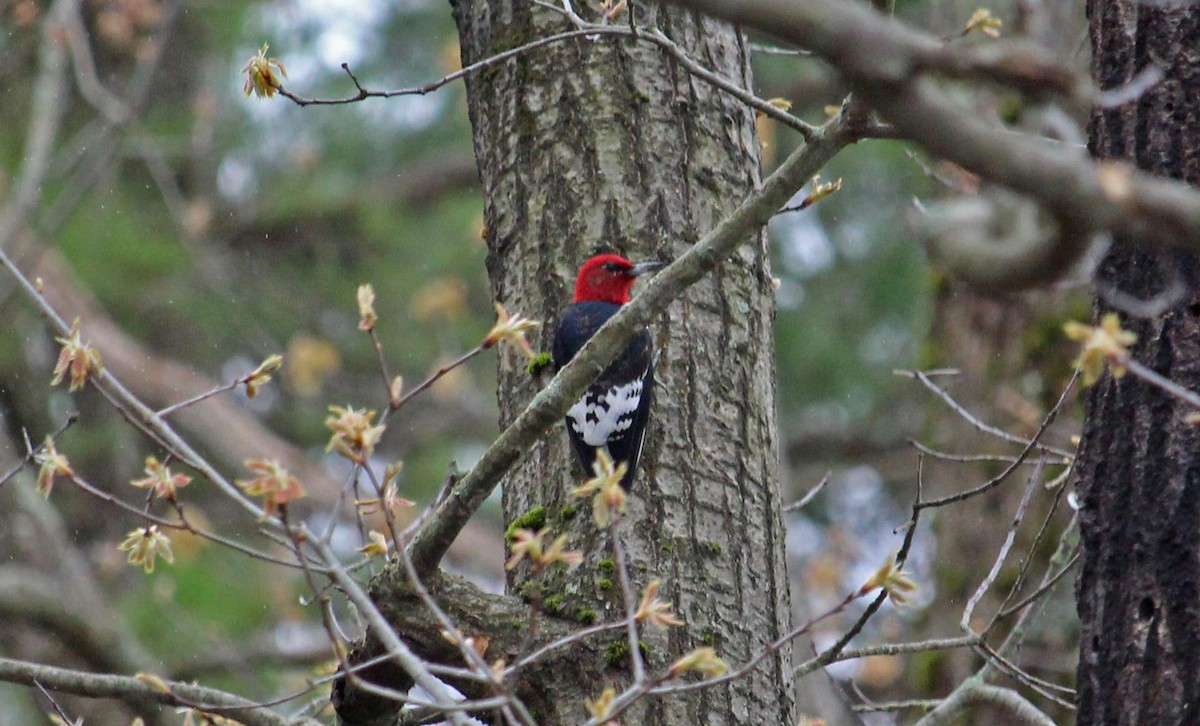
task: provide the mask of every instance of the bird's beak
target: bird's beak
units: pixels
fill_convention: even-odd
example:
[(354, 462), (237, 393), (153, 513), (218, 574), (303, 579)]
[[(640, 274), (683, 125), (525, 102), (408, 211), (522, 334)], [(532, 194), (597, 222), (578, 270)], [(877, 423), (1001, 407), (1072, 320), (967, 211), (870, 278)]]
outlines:
[(644, 274), (658, 270), (666, 266), (666, 262), (652, 261), (650, 262), (644, 262), (635, 264), (627, 273), (630, 277), (638, 277)]

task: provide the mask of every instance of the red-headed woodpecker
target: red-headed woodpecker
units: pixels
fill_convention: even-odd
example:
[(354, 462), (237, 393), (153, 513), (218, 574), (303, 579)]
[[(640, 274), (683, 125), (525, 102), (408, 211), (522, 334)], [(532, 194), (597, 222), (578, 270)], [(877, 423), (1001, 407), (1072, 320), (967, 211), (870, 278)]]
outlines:
[[(565, 421), (569, 439), (586, 475), (590, 476), (598, 448), (605, 447), (615, 463), (626, 462), (627, 470), (620, 484), (629, 489), (643, 447), (654, 380), (652, 341), (649, 331), (643, 330), (617, 359), (611, 363), (568, 411)], [(561, 316), (554, 338), (552, 352), (555, 368), (563, 368), (607, 320), (629, 301), (630, 288), (638, 276), (663, 267), (664, 263), (650, 262), (635, 264), (618, 255), (606, 254), (593, 257), (583, 264), (578, 273), (573, 304)]]

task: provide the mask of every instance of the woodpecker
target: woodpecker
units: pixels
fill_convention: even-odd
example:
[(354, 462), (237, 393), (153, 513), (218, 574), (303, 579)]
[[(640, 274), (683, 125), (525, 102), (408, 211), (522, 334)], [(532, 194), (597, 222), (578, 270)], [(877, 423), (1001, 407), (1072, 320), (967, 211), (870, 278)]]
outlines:
[[(628, 470), (620, 482), (625, 489), (629, 489), (643, 447), (654, 380), (653, 369), (652, 340), (649, 331), (643, 330), (601, 374), (569, 410), (565, 419), (566, 429), (574, 451), (586, 474), (590, 474), (598, 449), (605, 447), (615, 463), (625, 462)], [(558, 370), (564, 367), (605, 322), (630, 300), (630, 288), (638, 276), (664, 267), (662, 262), (633, 263), (618, 255), (604, 254), (593, 257), (583, 264), (577, 276), (573, 304), (565, 310), (559, 321), (552, 348), (553, 363)]]

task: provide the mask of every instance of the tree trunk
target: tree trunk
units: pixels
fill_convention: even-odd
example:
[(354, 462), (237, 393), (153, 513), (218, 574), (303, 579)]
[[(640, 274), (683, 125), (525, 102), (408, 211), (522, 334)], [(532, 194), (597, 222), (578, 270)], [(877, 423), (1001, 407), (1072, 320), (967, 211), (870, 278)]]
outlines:
[[(582, 262), (599, 251), (616, 251), (634, 260), (670, 260), (716, 224), (760, 180), (753, 112), (690, 74), (656, 47), (628, 40), (579, 38), (546, 46), (467, 78), (468, 102), (484, 196), (492, 294), (510, 310), (545, 321), (540, 347), (547, 350), (557, 314), (570, 302), (575, 273)], [(730, 262), (693, 288), (653, 328), (659, 382), (641, 471), (633, 482), (629, 509), (620, 525), (636, 596), (655, 578), (687, 624), (662, 635), (647, 631), (647, 668), (655, 674), (695, 646), (712, 645), (731, 663), (742, 662), (788, 629), (790, 617), (777, 477), (774, 354), (772, 342), (773, 293), (764, 236), (751, 237)], [(509, 590), (539, 604), (544, 613), (582, 622), (620, 618), (623, 610), (608, 535), (591, 522), (589, 502), (568, 493), (583, 476), (568, 455), (565, 433), (541, 442), (504, 484), (505, 519), (571, 533), (570, 545), (587, 553), (586, 562), (574, 571), (534, 575), (519, 567), (510, 577)], [(712, 689), (645, 701), (621, 719), (623, 723), (684, 724), (795, 723), (789, 649), (782, 650), (746, 678)], [(459, 0), (453, 3), (465, 65), (570, 27), (560, 16), (525, 1)], [(686, 12), (636, 4), (638, 25), (655, 25), (712, 70), (749, 87), (748, 47), (741, 34), (729, 26)], [(623, 636), (615, 636), (590, 656), (591, 680), (556, 679), (542, 685), (555, 695), (543, 724), (583, 719), (583, 700), (630, 679)], [(502, 423), (511, 421), (543, 383), (514, 360), (501, 364), (499, 392)]]
[[(1076, 597), (1082, 626), (1078, 675), (1078, 723), (1173, 724), (1196, 722), (1200, 695), (1200, 430), (1182, 420), (1189, 408), (1135, 378), (1107, 376), (1090, 391), (1078, 466), (1083, 556)], [(1197, 182), (1200, 178), (1200, 14), (1196, 4), (1163, 5), (1124, 0), (1089, 0), (1094, 78), (1103, 89), (1120, 87), (1150, 65), (1162, 67), (1166, 78), (1131, 103), (1094, 113), (1090, 139), (1091, 150), (1097, 157), (1129, 159), (1151, 173)], [(1174, 280), (1186, 291), (1159, 317), (1139, 319), (1123, 314), (1123, 324), (1139, 336), (1133, 351), (1138, 361), (1188, 388), (1200, 389), (1200, 301), (1195, 292), (1195, 260), (1189, 255), (1148, 254), (1120, 239), (1102, 265), (1098, 283), (1141, 298), (1168, 297)], [(1111, 308), (1101, 300), (1098, 314)]]

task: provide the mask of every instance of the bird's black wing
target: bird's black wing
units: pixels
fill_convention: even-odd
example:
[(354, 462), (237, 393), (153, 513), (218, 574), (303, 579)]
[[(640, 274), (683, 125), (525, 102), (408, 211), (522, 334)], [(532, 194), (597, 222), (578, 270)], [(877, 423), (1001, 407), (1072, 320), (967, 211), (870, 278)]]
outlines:
[(654, 376), (652, 354), (652, 340), (648, 331), (644, 331), (626, 351), (627, 355), (636, 348), (640, 349), (635, 357), (645, 362), (644, 372), (641, 377), (642, 381), (641, 393), (635, 409), (630, 416), (630, 427), (609, 437), (609, 452), (615, 462), (626, 462), (628, 469), (621, 482), (622, 486), (629, 490), (642, 453), (649, 421), (650, 408), (654, 384)]
[[(648, 331), (642, 331), (619, 357), (605, 369), (568, 413), (565, 423), (572, 446), (586, 476), (590, 475), (598, 447), (606, 446), (615, 463), (625, 462), (628, 470), (622, 481), (622, 486), (629, 487), (641, 455), (648, 421), (653, 382), (652, 339)], [(620, 308), (615, 304), (587, 302), (575, 304), (565, 312), (557, 331), (552, 350), (554, 363), (558, 369), (565, 366), (607, 319)]]

